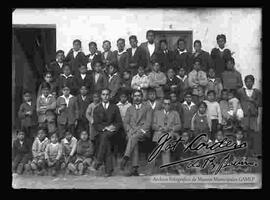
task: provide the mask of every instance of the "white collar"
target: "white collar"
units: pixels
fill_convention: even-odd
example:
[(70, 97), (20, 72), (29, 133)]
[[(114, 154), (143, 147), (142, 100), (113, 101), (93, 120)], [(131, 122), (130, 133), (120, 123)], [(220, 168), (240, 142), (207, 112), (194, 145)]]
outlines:
[(69, 99), (74, 96), (70, 94), (68, 95), (70, 96), (66, 97), (64, 95), (60, 96), (63, 97), (65, 99)]
[[(102, 102), (103, 107), (106, 109), (108, 109), (108, 108), (110, 104), (109, 102), (105, 103), (106, 102)], [(107, 108), (106, 106), (107, 104)]]
[(246, 87), (243, 88), (247, 91), (251, 91), (255, 89), (254, 88), (250, 89), (249, 89)]
[(137, 49), (138, 47), (133, 48), (133, 47), (130, 48), (134, 50)]
[(120, 53), (118, 49), (117, 52), (118, 53), (116, 54), (121, 55), (126, 52), (126, 49), (125, 49), (121, 52)]
[(51, 97), (53, 96), (50, 94), (46, 97), (45, 98), (44, 94), (42, 94), (41, 97), (47, 99)]
[(128, 105), (129, 103), (127, 100), (126, 103), (123, 104), (123, 103), (119, 101), (117, 105), (120, 106)]
[(27, 103), (27, 104), (31, 106), (32, 104), (32, 102), (30, 101), (25, 103)]
[(98, 53), (96, 52), (93, 54), (92, 55), (90, 51), (89, 57), (90, 56), (98, 55)]
[(216, 78), (208, 78), (209, 81), (215, 82)]
[(135, 104), (134, 105), (135, 109), (138, 110), (136, 109), (141, 109), (142, 103), (138, 104), (139, 105)]
[(64, 74), (62, 74), (60, 75), (66, 78), (73, 77), (73, 75), (71, 74), (67, 76)]
[(154, 44), (150, 44), (148, 41), (147, 44), (147, 45), (151, 46), (155, 46), (155, 42), (152, 43)]
[(183, 81), (187, 78), (187, 75), (184, 75), (183, 79), (182, 77), (179, 76), (181, 75), (177, 75), (176, 77)]
[(181, 50), (177, 48), (178, 51), (181, 56), (182, 53), (186, 53), (187, 51), (185, 48), (182, 52)]
[(86, 74), (80, 74), (83, 79), (85, 78)]
[(138, 73), (136, 76), (140, 78), (142, 78), (146, 77), (146, 74), (143, 74), (141, 77)]
[(84, 101), (85, 100), (87, 96), (85, 95), (86, 96), (81, 95), (81, 97)]
[(167, 114), (167, 116), (170, 112), (171, 111), (166, 112), (164, 108), (163, 110), (165, 115)]
[(190, 108), (196, 104), (192, 102), (191, 103), (189, 106), (185, 100), (183, 103), (185, 105), (186, 105)]
[(221, 49), (217, 44), (216, 48), (220, 50), (219, 51), (223, 52), (227, 47), (226, 48), (226, 44), (225, 44), (223, 49)]
[(110, 79), (111, 78), (116, 75), (117, 75), (117, 73), (116, 71), (113, 75), (109, 75)]

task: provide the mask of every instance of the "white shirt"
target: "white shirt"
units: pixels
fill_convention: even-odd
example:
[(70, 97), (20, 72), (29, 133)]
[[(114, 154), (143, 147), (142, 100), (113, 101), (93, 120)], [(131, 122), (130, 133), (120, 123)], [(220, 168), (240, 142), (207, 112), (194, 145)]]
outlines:
[(179, 49), (177, 49), (180, 55), (187, 52), (187, 50), (186, 49), (182, 51)]
[(113, 77), (113, 76), (117, 75), (117, 72), (112, 75), (109, 75), (109, 81), (108, 79), (109, 83)]
[(185, 106), (186, 104), (189, 110), (190, 110), (192, 106), (194, 106), (195, 105), (192, 101), (190, 105), (189, 106), (185, 100), (183, 103)]
[(142, 104), (137, 104), (139, 105), (135, 104), (135, 109), (137, 110), (141, 108)]
[(137, 49), (137, 46), (136, 48), (132, 48), (132, 55), (133, 57)]
[(215, 78), (208, 78), (209, 81), (214, 82), (215, 82)]
[(222, 52), (226, 49), (224, 45), (224, 47), (222, 50), (219, 46), (217, 48)]
[(156, 104), (156, 100), (152, 105), (151, 101), (149, 101), (150, 105), (152, 108), (153, 109), (155, 109)]
[(64, 63), (61, 63), (57, 62), (60, 68), (62, 68), (63, 64)]
[(169, 114), (169, 110), (167, 113), (164, 108), (164, 114), (167, 115)]
[(43, 95), (42, 93), (41, 98), (43, 98), (47, 104), (51, 96), (52, 98), (52, 95), (50, 94), (46, 97), (45, 98), (44, 94)]
[(148, 76), (147, 76), (144, 74), (141, 76), (140, 77), (138, 73), (137, 75), (135, 75), (132, 79), (131, 83), (131, 87), (134, 89), (138, 89), (140, 90), (143, 86), (143, 88), (147, 88), (149, 85), (149, 81)]
[(84, 80), (86, 76), (86, 74), (81, 74), (81, 78)]
[(154, 52), (155, 48), (155, 43), (151, 44), (150, 45), (149, 41), (147, 46), (150, 54), (150, 58)]
[(87, 96), (83, 96), (81, 95), (82, 100), (85, 101), (86, 97)]
[(66, 107), (68, 107), (69, 101), (71, 97), (72, 97), (74, 96), (70, 94), (68, 97), (63, 96), (65, 95), (60, 96), (63, 97), (65, 101), (66, 105)]
[(247, 89), (246, 87), (246, 93), (248, 97), (251, 97), (253, 93), (253, 89)]
[(73, 55), (75, 59), (76, 57), (79, 52), (80, 51), (73, 51)]
[(107, 110), (109, 106), (109, 102), (105, 103), (103, 102), (102, 104), (105, 110), (106, 109)]
[(63, 75), (66, 79), (70, 77), (73, 77), (73, 75), (71, 74), (67, 76), (65, 74), (61, 74), (62, 77)]
[(99, 73), (95, 73), (95, 82), (96, 84), (100, 75)]
[(236, 140), (237, 145), (239, 146), (241, 144), (241, 140)]
[(31, 106), (31, 101), (27, 102), (26, 103)]
[(104, 58), (107, 59), (108, 53), (109, 52), (104, 52)]
[(90, 53), (89, 57), (88, 61), (89, 61), (87, 64), (87, 70), (89, 70), (87, 71), (92, 70), (91, 62), (95, 55), (97, 55), (97, 53), (94, 53), (92, 56)]
[(183, 78), (178, 75), (176, 77), (183, 81), (184, 82), (187, 77), (187, 76), (186, 74)]

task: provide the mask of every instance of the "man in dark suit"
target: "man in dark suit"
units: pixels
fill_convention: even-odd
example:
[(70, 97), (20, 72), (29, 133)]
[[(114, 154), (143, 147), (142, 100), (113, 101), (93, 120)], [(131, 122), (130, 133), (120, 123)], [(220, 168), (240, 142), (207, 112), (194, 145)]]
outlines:
[(156, 54), (157, 63), (158, 61), (160, 64), (160, 70), (164, 73), (166, 73), (168, 69), (173, 67), (174, 56), (174, 52), (169, 50), (168, 51), (167, 41), (165, 40), (160, 40), (159, 45), (160, 45), (160, 49)]
[(62, 71), (64, 65), (64, 61), (65, 57), (64, 52), (63, 50), (58, 50), (56, 53), (56, 60), (51, 62), (49, 66), (48, 71), (50, 71), (52, 73), (54, 81), (55, 80), (57, 80), (60, 74), (63, 73), (63, 69)]
[(138, 169), (139, 165), (138, 160), (139, 162), (139, 155), (138, 142), (141, 141), (145, 140), (146, 138), (150, 138), (150, 130), (152, 118), (152, 111), (150, 106), (142, 103), (142, 99), (143, 95), (141, 90), (135, 90), (132, 95), (134, 104), (128, 108), (124, 119), (124, 126), (127, 136), (128, 140), (124, 156), (121, 162), (120, 168), (123, 170), (127, 163), (130, 158), (132, 161), (132, 167), (131, 171), (126, 175), (131, 176), (139, 176)]
[(180, 38), (177, 42), (177, 48), (174, 53), (175, 53), (174, 58), (174, 65), (177, 72), (182, 66), (184, 68), (187, 73), (187, 74), (191, 71), (192, 71), (193, 66), (192, 59), (192, 54), (186, 50), (186, 44), (184, 39)]
[(85, 65), (86, 65), (86, 58), (85, 54), (81, 51), (81, 41), (79, 40), (74, 40), (73, 43), (73, 47), (68, 53), (65, 59), (65, 61), (69, 63), (71, 67), (72, 74), (79, 74), (79, 68), (82, 64)]
[(147, 42), (141, 43), (140, 47), (145, 51), (145, 53), (147, 61), (146, 71), (151, 71), (152, 65), (152, 63), (156, 60), (157, 56), (158, 46), (154, 41), (155, 37), (154, 31), (152, 30), (148, 30), (146, 34), (146, 36)]
[(113, 158), (111, 149), (112, 137), (113, 136), (118, 133), (120, 128), (122, 125), (122, 120), (120, 112), (118, 107), (114, 104), (109, 103), (110, 90), (108, 89), (103, 89), (101, 92), (101, 98), (102, 102), (94, 109), (93, 118), (94, 119), (93, 126), (94, 128), (98, 133), (95, 139), (99, 140), (98, 141), (97, 152), (97, 162), (95, 166), (96, 171), (102, 164), (104, 161), (105, 167), (105, 177), (111, 176), (113, 171), (113, 162), (112, 158)]
[(102, 60), (101, 57), (101, 52), (97, 50), (97, 44), (94, 42), (90, 42), (89, 44), (89, 48), (90, 54), (86, 55), (87, 65), (87, 70), (88, 72), (92, 70), (94, 70), (95, 63), (98, 61), (102, 62), (100, 61)]
[(131, 46), (131, 48), (127, 49), (128, 55), (128, 68), (131, 72), (132, 77), (133, 76), (137, 74), (137, 71), (139, 66), (143, 66), (145, 69), (147, 66), (147, 61), (145, 52), (142, 48), (137, 46), (138, 41), (136, 36), (134, 35), (133, 35), (129, 37), (129, 41)]
[(122, 76), (124, 71), (127, 70), (128, 66), (128, 54), (126, 50), (124, 49), (125, 47), (125, 40), (121, 38), (120, 37), (117, 41), (117, 44), (118, 50), (116, 50), (112, 53), (114, 53), (114, 57), (117, 58), (116, 61), (116, 65), (118, 66), (118, 70), (121, 76)]

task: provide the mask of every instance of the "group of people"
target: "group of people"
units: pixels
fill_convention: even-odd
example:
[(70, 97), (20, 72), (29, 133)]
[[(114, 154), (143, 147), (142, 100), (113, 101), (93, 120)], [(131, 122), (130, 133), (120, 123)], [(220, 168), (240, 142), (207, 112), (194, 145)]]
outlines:
[[(105, 168), (105, 176), (111, 176), (114, 168), (113, 159), (113, 151), (120, 151), (122, 158), (120, 167), (123, 171), (130, 160), (131, 166), (128, 176), (138, 176), (140, 143), (144, 141), (152, 141), (154, 147), (162, 135), (167, 133), (174, 139), (181, 137), (186, 142), (178, 145), (175, 151), (168, 151), (162, 150), (161, 159), (163, 164), (169, 163), (190, 156), (190, 152), (182, 152), (183, 148), (195, 137), (203, 133), (208, 136), (202, 139), (209, 143), (220, 141), (225, 137), (230, 137), (238, 144), (248, 140), (248, 149), (234, 156), (251, 156), (257, 152), (258, 126), (258, 118), (262, 106), (261, 99), (261, 92), (253, 87), (255, 80), (253, 75), (245, 76), (243, 85), (241, 74), (234, 68), (235, 62), (230, 50), (225, 47), (226, 36), (222, 34), (216, 37), (218, 47), (213, 49), (210, 54), (202, 49), (201, 40), (194, 41), (194, 53), (187, 52), (185, 41), (180, 38), (177, 43), (177, 49), (173, 51), (168, 50), (167, 40), (162, 40), (155, 44), (155, 32), (151, 30), (146, 33), (147, 42), (137, 46), (137, 37), (133, 35), (129, 37), (131, 48), (125, 50), (125, 40), (120, 38), (116, 41), (118, 50), (111, 52), (111, 43), (107, 40), (103, 42), (103, 52), (98, 52), (96, 42), (89, 42), (90, 55), (85, 55), (81, 50), (81, 40), (73, 40), (73, 47), (66, 56), (63, 50), (56, 51), (56, 60), (49, 65), (37, 93), (37, 99), (33, 99), (33, 93), (25, 90), (18, 115), (21, 120), (21, 127), (17, 132), (17, 137), (13, 144), (13, 156), (12, 171), (20, 174), (24, 172), (33, 172), (37, 174), (44, 174), (47, 170), (54, 176), (61, 170), (65, 170), (70, 173), (83, 175), (88, 169), (96, 172), (103, 164)], [(173, 168), (165, 168), (165, 172), (185, 173), (185, 167), (180, 165)], [(148, 148), (150, 154), (153, 148)], [(196, 154), (205, 153), (200, 151)]]

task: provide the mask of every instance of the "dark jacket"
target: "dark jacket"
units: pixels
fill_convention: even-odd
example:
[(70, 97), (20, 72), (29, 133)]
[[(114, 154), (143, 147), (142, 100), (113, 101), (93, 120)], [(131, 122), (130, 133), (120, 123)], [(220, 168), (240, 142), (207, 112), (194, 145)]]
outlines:
[(231, 51), (229, 49), (225, 49), (222, 53), (218, 48), (213, 48), (211, 52), (211, 57), (213, 61), (213, 66), (215, 70), (216, 76), (219, 77), (221, 76), (222, 72), (224, 72), (226, 68), (226, 60), (231, 57)]
[[(25, 102), (21, 104), (20, 109), (19, 107), (18, 115), (21, 120), (21, 127), (29, 127), (33, 126), (37, 124), (37, 119), (36, 108), (36, 104), (32, 99), (31, 106)], [(32, 113), (31, 115), (25, 113), (29, 111), (33, 112)]]
[(82, 52), (78, 52), (77, 56), (74, 59), (73, 50), (72, 48), (68, 53), (65, 59), (65, 62), (69, 63), (69, 64), (71, 68), (72, 74), (78, 74), (79, 72), (79, 67), (82, 65), (87, 65), (87, 59), (84, 53)]
[(60, 66), (57, 61), (52, 61), (49, 65), (49, 69), (48, 69), (51, 73), (52, 71), (52, 73), (54, 80), (58, 80), (57, 79), (60, 75), (61, 74), (63, 73), (63, 66), (66, 64), (65, 61), (60, 69)]
[(176, 49), (174, 52), (174, 64), (175, 68), (177, 71), (181, 68), (183, 67), (185, 70), (187, 74), (191, 71), (192, 71), (193, 66), (192, 59), (192, 54), (189, 52), (182, 53), (181, 56), (178, 50)]
[[(163, 86), (163, 88), (165, 95), (169, 95), (171, 91), (172, 92), (176, 92), (177, 98), (180, 94), (180, 92), (183, 87), (181, 84), (183, 83), (181, 82), (175, 75), (171, 81), (168, 77), (167, 75), (167, 80), (166, 85)], [(177, 85), (177, 87), (172, 89), (171, 86), (173, 85)]]
[(127, 70), (128, 68), (128, 55), (127, 51), (126, 51), (120, 55), (118, 57), (118, 52), (116, 49), (113, 53), (113, 54), (116, 59), (116, 65), (118, 66), (118, 70), (121, 75), (123, 74), (124, 70)]
[(142, 43), (141, 43), (140, 47), (144, 50), (147, 62), (147, 69), (151, 71), (152, 67), (152, 64), (155, 60), (156, 62), (157, 57), (158, 45), (159, 44), (155, 43), (155, 47), (154, 51), (150, 57), (150, 53), (148, 47), (148, 42), (144, 42)]
[(86, 111), (86, 110), (88, 107), (88, 106), (91, 102), (91, 98), (88, 94), (85, 99), (86, 100), (83, 100), (81, 95), (80, 94), (75, 98), (77, 99), (78, 111), (79, 115), (79, 119), (81, 119), (87, 122), (86, 115), (85, 117)]
[(62, 89), (64, 85), (68, 85), (70, 89), (70, 93), (74, 95), (76, 95), (77, 91), (77, 85), (76, 87), (75, 77), (73, 75), (69, 75), (67, 78), (64, 74), (61, 74), (58, 79), (56, 84), (58, 89), (58, 94), (59, 96), (62, 95)]
[(195, 57), (195, 53), (192, 54), (192, 63), (193, 63), (195, 59), (200, 59), (201, 61), (201, 70), (204, 70), (202, 71), (208, 72), (209, 68), (215, 67), (214, 66), (214, 65), (211, 57), (209, 53), (203, 50)]
[(85, 85), (88, 89), (88, 92), (91, 93), (92, 91), (91, 92), (93, 85), (93, 76), (91, 74), (87, 73), (86, 74), (86, 75), (84, 79), (82, 79), (81, 74), (78, 74), (74, 76), (74, 80), (76, 85), (76, 93), (79, 94), (79, 89), (80, 91), (81, 86)]
[(91, 67), (93, 71), (94, 69), (95, 63), (99, 61), (100, 62), (102, 62), (101, 53), (100, 51), (97, 51), (91, 61), (90, 58), (90, 54), (86, 55), (86, 58), (87, 64), (90, 63), (91, 63)]
[(174, 52), (169, 50), (165, 52), (161, 50), (159, 50), (156, 54), (157, 61), (159, 62), (160, 66), (160, 70), (165, 73), (166, 73), (169, 68), (174, 68), (175, 70), (174, 65)]
[(23, 143), (21, 146), (19, 139), (15, 139), (12, 146), (12, 159), (13, 159), (17, 156), (27, 155), (31, 155), (31, 150), (32, 146), (30, 145), (32, 145), (30, 141), (26, 139), (24, 139)]
[[(132, 77), (133, 76), (137, 74), (137, 70), (139, 66), (143, 66), (145, 69), (147, 66), (147, 59), (145, 53), (145, 52), (141, 47), (137, 47), (137, 48), (133, 56), (132, 55), (132, 48), (127, 49), (128, 55), (129, 55), (128, 57), (128, 61), (129, 65), (128, 68), (131, 72)], [(135, 63), (136, 65), (133, 67), (130, 66), (131, 63)]]

